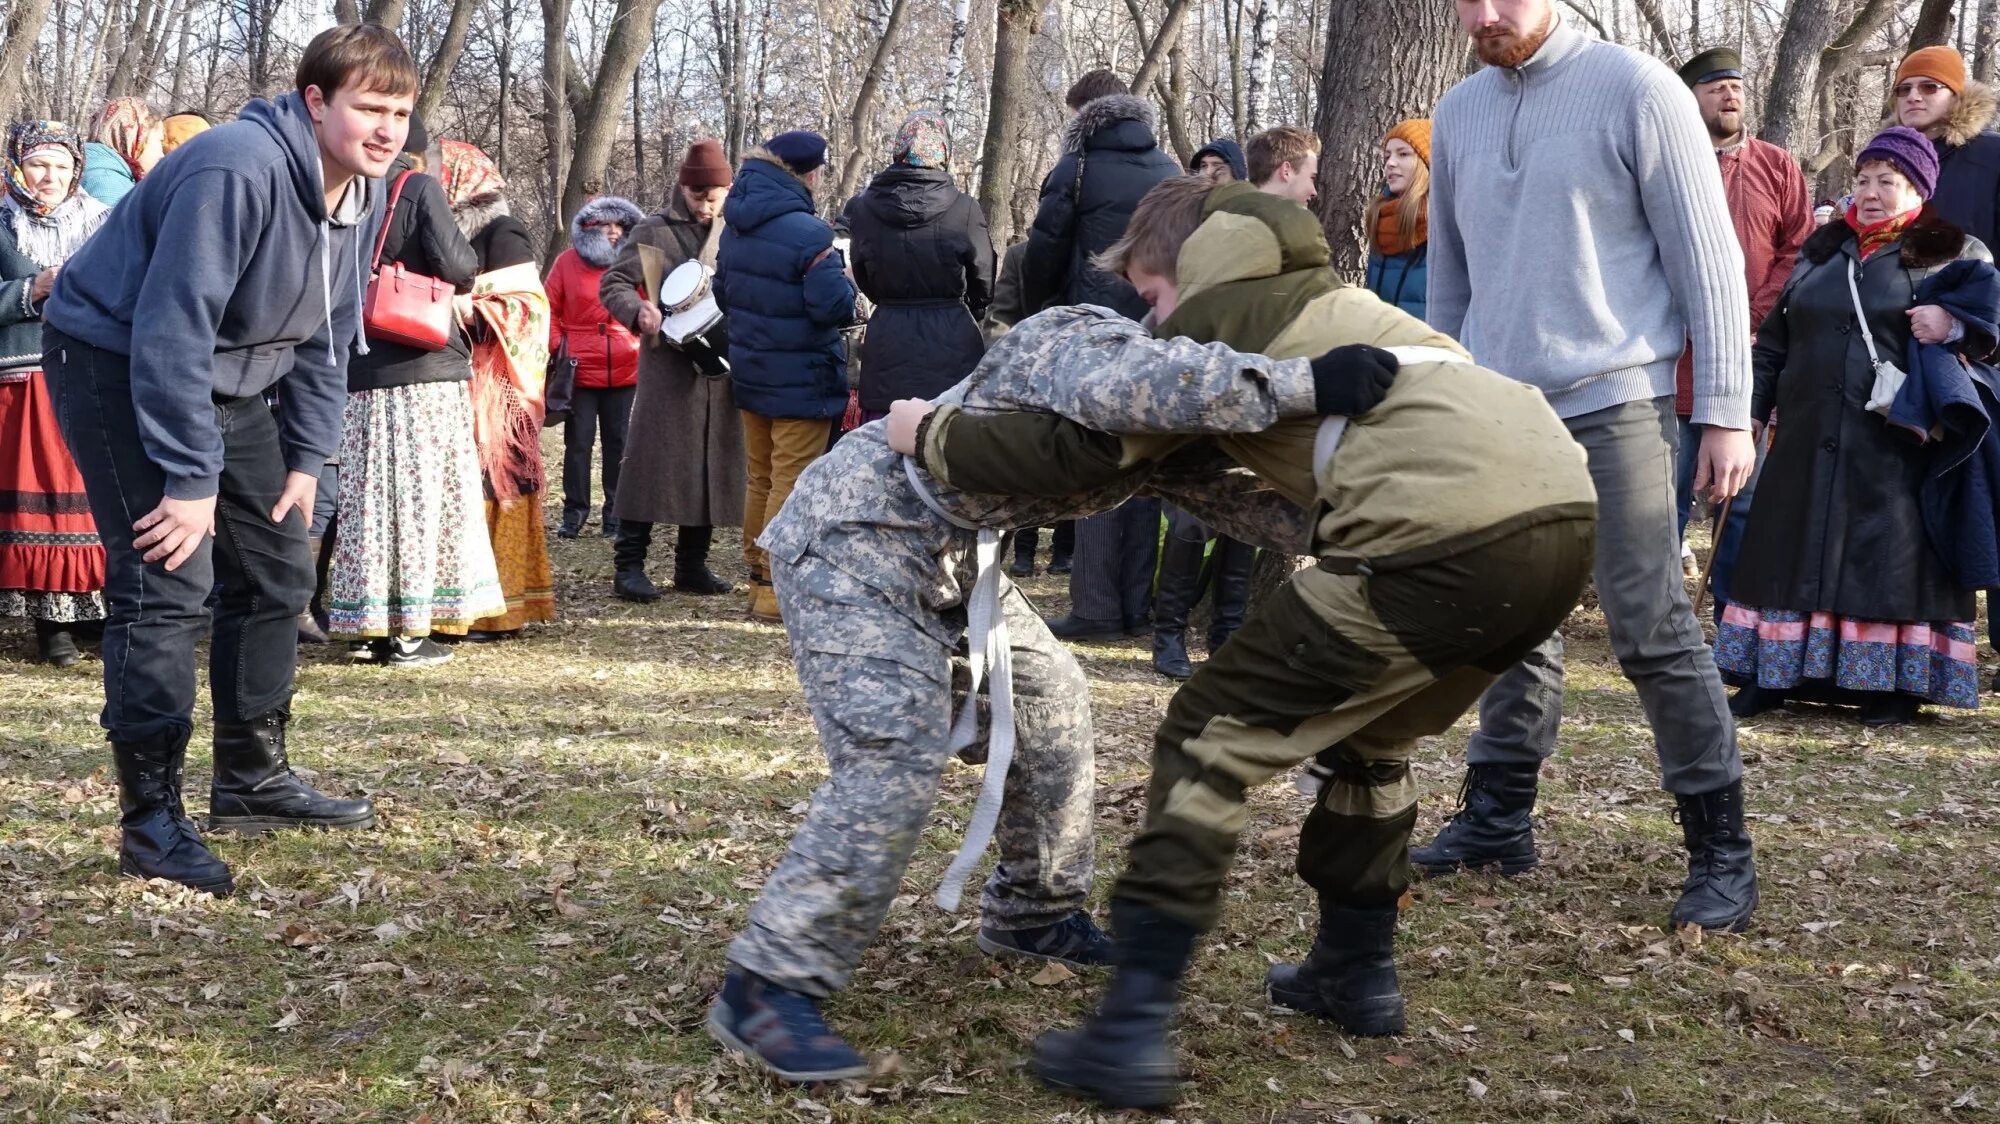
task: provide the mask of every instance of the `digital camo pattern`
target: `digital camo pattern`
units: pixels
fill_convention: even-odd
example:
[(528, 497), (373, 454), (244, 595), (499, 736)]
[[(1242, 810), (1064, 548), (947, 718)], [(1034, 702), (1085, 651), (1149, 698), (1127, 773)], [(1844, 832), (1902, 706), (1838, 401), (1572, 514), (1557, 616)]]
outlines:
[[(729, 949), (731, 962), (794, 990), (823, 997), (844, 986), (898, 894), (911, 856), (930, 818), (947, 761), (952, 699), (950, 649), (886, 604), (874, 588), (825, 560), (809, 554), (796, 564), (775, 563), (773, 576), (800, 680), (830, 766), (802, 827), (750, 913), (748, 926)], [(1013, 651), (1018, 746), (997, 835), (999, 861), (982, 898), (984, 921), (1003, 930), (1048, 925), (1085, 906), (1093, 875), (1093, 751), (1087, 685), (1074, 659), (1012, 585), (1003, 588), (1002, 606)]]

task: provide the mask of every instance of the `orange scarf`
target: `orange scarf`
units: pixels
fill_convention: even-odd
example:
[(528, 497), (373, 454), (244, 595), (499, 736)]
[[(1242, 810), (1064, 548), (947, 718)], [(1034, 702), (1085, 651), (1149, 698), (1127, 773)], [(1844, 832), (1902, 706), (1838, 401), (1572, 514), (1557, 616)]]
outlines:
[(1412, 235), (1402, 232), (1399, 216), (1398, 198), (1391, 196), (1384, 196), (1379, 206), (1373, 240), (1375, 249), (1386, 256), (1401, 254), (1423, 245), (1427, 242), (1427, 215), (1420, 211), (1416, 221), (1416, 228)]
[(1858, 218), (1858, 208), (1851, 204), (1844, 221), (1856, 232), (1860, 259), (1865, 262), (1876, 252), (1899, 239), (1921, 211), (1920, 207), (1870, 225), (1864, 225)]
[(474, 280), (471, 298), (474, 315), (485, 330), (473, 332), (471, 394), (474, 417), (475, 442), (488, 488), (504, 510), (523, 495), (540, 491), (545, 483), (539, 445), (544, 411), (544, 384), (548, 355), (550, 309), (532, 262), (481, 274)]

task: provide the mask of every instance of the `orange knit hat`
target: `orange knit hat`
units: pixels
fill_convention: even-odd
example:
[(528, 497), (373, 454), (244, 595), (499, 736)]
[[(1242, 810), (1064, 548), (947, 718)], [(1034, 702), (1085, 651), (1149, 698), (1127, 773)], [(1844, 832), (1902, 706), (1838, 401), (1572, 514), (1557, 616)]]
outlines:
[(1384, 140), (1402, 140), (1412, 148), (1427, 168), (1430, 164), (1431, 156), (1432, 122), (1428, 119), (1409, 119), (1398, 123), (1388, 131)]
[(1932, 46), (1915, 51), (1905, 58), (1896, 73), (1895, 84), (1900, 84), (1911, 77), (1930, 78), (1958, 94), (1963, 92), (1968, 80), (1966, 65), (1962, 55), (1955, 49), (1943, 46)]

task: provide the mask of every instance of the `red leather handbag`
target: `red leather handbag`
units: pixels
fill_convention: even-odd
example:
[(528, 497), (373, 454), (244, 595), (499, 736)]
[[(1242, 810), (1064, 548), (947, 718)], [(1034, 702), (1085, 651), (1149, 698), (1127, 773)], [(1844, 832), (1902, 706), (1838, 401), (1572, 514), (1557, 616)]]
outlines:
[(406, 182), (414, 171), (405, 171), (396, 179), (382, 222), (371, 265), (371, 278), (366, 291), (363, 310), (364, 327), (368, 338), (434, 352), (448, 347), (451, 336), (453, 286), (445, 281), (407, 270), (399, 261), (384, 267), (381, 260), (389, 226)]

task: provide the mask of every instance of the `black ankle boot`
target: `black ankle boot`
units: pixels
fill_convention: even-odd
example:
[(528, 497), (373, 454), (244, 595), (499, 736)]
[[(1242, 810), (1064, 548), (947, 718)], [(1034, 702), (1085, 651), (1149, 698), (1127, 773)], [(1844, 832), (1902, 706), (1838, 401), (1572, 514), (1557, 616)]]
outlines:
[(1035, 574), (1035, 558), (1038, 542), (1038, 530), (1034, 528), (1027, 528), (1017, 532), (1013, 546), (1013, 560), (1009, 568), (1009, 575), (1015, 579), (1031, 577)]
[(1267, 972), (1267, 986), (1272, 1003), (1330, 1020), (1348, 1033), (1360, 1036), (1400, 1035), (1405, 1029), (1404, 1001), (1399, 989), (1393, 951), (1397, 911), (1394, 906), (1369, 909), (1322, 905), (1320, 929), (1310, 952), (1302, 964), (1278, 964)]
[(1728, 701), (1728, 708), (1734, 717), (1747, 719), (1782, 707), (1788, 698), (1784, 691), (1760, 687), (1753, 684), (1739, 689)]
[(1179, 1066), (1168, 1033), (1181, 979), (1192, 955), (1196, 929), (1159, 911), (1114, 898), (1111, 910), (1118, 943), (1119, 967), (1098, 1009), (1079, 1030), (1047, 1032), (1036, 1040), (1030, 1065), (1035, 1074), (1053, 1088), (1090, 1097), (1112, 1108), (1164, 1108), (1178, 1101)]
[(207, 848), (194, 824), (184, 812), (181, 796), (188, 732), (179, 730), (140, 741), (112, 743), (119, 780), (122, 835), (119, 854), (120, 874), (144, 879), (161, 878), (222, 897), (234, 891), (229, 868)]
[(1163, 546), (1158, 574), (1154, 614), (1153, 668), (1161, 675), (1177, 680), (1189, 679), (1193, 672), (1187, 649), (1187, 626), (1190, 609), (1200, 594), (1205, 548), (1202, 542), (1177, 539), (1170, 532)]
[(679, 528), (676, 539), (674, 589), (678, 592), (702, 596), (724, 595), (736, 592), (733, 585), (714, 574), (706, 565), (712, 543), (713, 529), (708, 526), (684, 526)]
[(59, 668), (68, 668), (80, 661), (81, 654), (77, 646), (69, 624), (38, 619), (34, 621), (37, 642), (38, 659)]
[(620, 569), (614, 574), (613, 595), (623, 600), (644, 603), (658, 602), (663, 595), (642, 569)]
[(1748, 928), (1759, 896), (1752, 846), (1745, 824), (1741, 779), (1719, 789), (1698, 795), (1676, 795), (1677, 814), (1688, 853), (1688, 872), (1681, 897), (1673, 908), (1670, 920), (1674, 926), (1697, 925), (1704, 929), (1737, 932)]
[(1218, 537), (1212, 553), (1213, 587), (1212, 601), (1213, 616), (1207, 638), (1209, 654), (1213, 656), (1243, 623), (1246, 617), (1253, 574), (1257, 557), (1257, 548), (1247, 543), (1225, 537)]
[(1411, 865), (1429, 875), (1447, 874), (1462, 869), (1478, 870), (1496, 868), (1500, 874), (1511, 876), (1534, 868), (1539, 861), (1533, 837), (1532, 814), (1537, 791), (1539, 765), (1471, 765), (1462, 786), (1458, 811), (1429, 845), (1410, 849)]
[(293, 827), (362, 828), (374, 825), (375, 815), (369, 800), (340, 800), (323, 795), (291, 771), (285, 743), (287, 717), (272, 715), (241, 724), (216, 723), (214, 738), (214, 769), (210, 802), (210, 829), (256, 835), (272, 829)]

